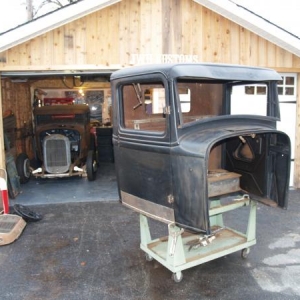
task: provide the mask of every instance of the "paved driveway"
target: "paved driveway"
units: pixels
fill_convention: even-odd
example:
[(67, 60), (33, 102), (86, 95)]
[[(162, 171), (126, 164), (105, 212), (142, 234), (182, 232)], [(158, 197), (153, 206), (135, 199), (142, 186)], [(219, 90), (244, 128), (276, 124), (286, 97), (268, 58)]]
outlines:
[[(233, 253), (229, 255), (184, 271), (182, 283), (175, 283), (171, 278), (171, 272), (156, 262), (145, 261), (145, 255), (139, 248), (140, 239), (138, 214), (124, 207), (117, 201), (101, 201), (35, 205), (30, 208), (44, 215), (43, 220), (35, 223), (28, 223), (24, 231), (18, 240), (11, 244), (0, 248), (0, 283), (1, 299), (131, 299), (252, 299), (300, 299), (300, 191), (291, 191), (288, 210), (275, 209), (259, 204), (257, 214), (257, 244), (253, 246), (247, 259), (242, 259), (239, 253)], [(166, 225), (150, 221), (153, 238), (166, 235)], [(233, 221), (242, 226), (245, 222), (245, 215), (241, 213), (233, 213), (227, 222)]]

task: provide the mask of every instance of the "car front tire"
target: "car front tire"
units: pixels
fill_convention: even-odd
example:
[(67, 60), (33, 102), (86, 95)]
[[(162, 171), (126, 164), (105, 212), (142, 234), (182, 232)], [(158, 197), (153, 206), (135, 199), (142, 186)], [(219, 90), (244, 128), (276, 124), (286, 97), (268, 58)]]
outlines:
[(26, 153), (21, 153), (17, 156), (16, 165), (17, 171), (20, 178), (20, 183), (23, 184), (28, 182), (30, 178), (31, 174), (30, 169), (30, 162), (28, 157)]
[(96, 179), (97, 167), (97, 163), (95, 151), (89, 149), (87, 157), (86, 164), (87, 177), (89, 181), (93, 181)]

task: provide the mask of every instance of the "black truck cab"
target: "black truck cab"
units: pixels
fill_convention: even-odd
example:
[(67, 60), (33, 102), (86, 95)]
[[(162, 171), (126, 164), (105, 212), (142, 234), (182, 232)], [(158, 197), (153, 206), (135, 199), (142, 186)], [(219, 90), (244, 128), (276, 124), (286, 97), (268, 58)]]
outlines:
[[(122, 203), (139, 212), (158, 220), (201, 232), (210, 233), (209, 202), (215, 198), (238, 193), (248, 194), (252, 198), (274, 206), (286, 208), (288, 196), (290, 167), (290, 140), (286, 133), (276, 130), (276, 123), (280, 118), (277, 89), (277, 81), (282, 79), (275, 70), (235, 65), (215, 64), (196, 64), (172, 64), (150, 65), (127, 68), (114, 72), (111, 77), (113, 108), (113, 142), (119, 192)], [(248, 93), (254, 86), (259, 87), (260, 94), (257, 98), (247, 97)], [(243, 92), (243, 97), (236, 93), (236, 88)]]

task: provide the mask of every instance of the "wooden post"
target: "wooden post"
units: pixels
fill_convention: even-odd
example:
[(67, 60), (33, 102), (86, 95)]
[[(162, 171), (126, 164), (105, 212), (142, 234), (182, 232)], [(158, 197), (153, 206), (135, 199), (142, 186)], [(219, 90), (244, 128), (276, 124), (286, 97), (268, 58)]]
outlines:
[(300, 92), (300, 73), (298, 73), (297, 76), (297, 95), (296, 114), (296, 122), (295, 127), (296, 125), (295, 133), (296, 131), (295, 144), (295, 148), (294, 167), (294, 173), (293, 184), (294, 188), (300, 188), (300, 98), (299, 100)]

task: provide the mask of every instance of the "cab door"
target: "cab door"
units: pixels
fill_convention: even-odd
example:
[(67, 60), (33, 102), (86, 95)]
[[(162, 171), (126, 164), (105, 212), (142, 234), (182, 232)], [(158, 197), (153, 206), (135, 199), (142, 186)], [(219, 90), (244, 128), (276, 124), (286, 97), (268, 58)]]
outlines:
[(118, 128), (113, 139), (116, 167), (120, 196), (122, 203), (136, 210), (167, 221), (174, 221), (171, 197), (172, 193), (171, 178), (170, 133), (170, 116), (168, 112), (169, 104), (167, 86), (163, 79), (159, 80), (156, 77), (152, 79), (148, 77), (145, 81), (140, 75), (137, 80), (132, 80), (121, 84), (117, 87), (118, 93), (117, 98), (119, 115)]

